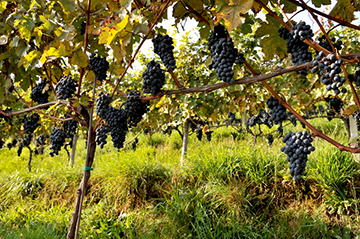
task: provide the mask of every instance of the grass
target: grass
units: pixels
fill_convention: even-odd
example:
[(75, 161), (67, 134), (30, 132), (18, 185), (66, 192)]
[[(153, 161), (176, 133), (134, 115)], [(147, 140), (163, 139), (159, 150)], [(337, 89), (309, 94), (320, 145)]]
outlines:
[[(110, 143), (103, 149), (98, 148), (87, 194), (85, 198), (80, 231), (80, 238), (358, 238), (360, 234), (359, 209), (360, 175), (359, 167), (352, 154), (339, 151), (334, 147), (320, 139), (314, 141), (316, 151), (309, 156), (307, 174), (301, 182), (293, 182), (288, 173), (288, 164), (279, 149), (282, 145), (281, 139), (276, 139), (272, 147), (268, 146), (265, 139), (258, 138), (256, 144), (249, 138), (233, 140), (231, 135), (232, 129), (221, 128), (216, 130), (210, 142), (198, 142), (194, 134), (189, 137), (188, 155), (184, 165), (180, 167), (181, 139), (175, 131), (170, 137), (158, 133), (151, 137), (141, 135), (137, 151), (127, 149), (119, 152), (113, 149)], [(50, 158), (45, 154), (34, 157), (30, 174), (27, 169), (27, 151), (20, 157), (16, 157), (16, 150), (1, 149), (0, 170), (0, 238), (65, 238), (71, 217), (75, 193), (82, 176), (85, 153), (85, 142), (80, 140), (78, 147), (74, 168), (69, 167), (66, 153), (62, 152), (58, 157)], [(334, 120), (323, 126), (317, 121), (313, 122), (326, 133), (345, 144), (347, 139), (341, 122)], [(285, 127), (285, 134), (291, 129)], [(300, 126), (295, 130), (302, 130)]]

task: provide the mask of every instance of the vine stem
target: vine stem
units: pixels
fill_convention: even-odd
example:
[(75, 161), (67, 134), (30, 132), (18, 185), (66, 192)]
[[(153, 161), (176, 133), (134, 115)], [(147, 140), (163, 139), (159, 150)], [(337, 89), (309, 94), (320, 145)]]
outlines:
[[(90, 171), (85, 169), (84, 170), (83, 178), (87, 177), (87, 180), (84, 180), (84, 182), (82, 185), (81, 193), (80, 198), (80, 202), (78, 211), (78, 215), (76, 225), (75, 235), (75, 239), (77, 239), (80, 226), (82, 207), (84, 196), (84, 195), (86, 191), (87, 182), (90, 177)], [(87, 154), (85, 163), (85, 167), (91, 167), (90, 157), (89, 157), (91, 145), (91, 140), (93, 132), (92, 122), (93, 120), (93, 114), (94, 106), (93, 104), (90, 111), (89, 124), (88, 128), (87, 149)], [(96, 85), (96, 76), (94, 76), (93, 91), (92, 99), (93, 103), (95, 101)]]
[(289, 22), (290, 26), (294, 26), (293, 25), (292, 23), (284, 11), (281, 7), (278, 1), (277, 4), (280, 10), (287, 20)]
[(180, 89), (184, 89), (186, 88), (182, 85), (180, 83), (172, 70), (168, 70), (168, 71), (170, 74), (175, 83), (178, 87)]
[[(313, 12), (317, 14), (339, 23), (339, 24), (355, 29), (360, 30), (360, 26), (357, 26), (348, 22), (342, 20), (329, 15), (317, 10), (310, 7), (309, 7)], [(287, 0), (290, 2), (294, 4), (303, 8), (305, 7), (300, 3), (295, 0)]]
[[(88, 0), (87, 10), (85, 11), (86, 13), (86, 24), (85, 28), (84, 41), (83, 52), (86, 54), (88, 43), (88, 34), (90, 18), (91, 11), (91, 0)], [(83, 68), (82, 67), (80, 71), (79, 84), (77, 94), (78, 95), (80, 95), (81, 88), (82, 84), (82, 80), (84, 76), (85, 72), (85, 69)]]
[(111, 95), (112, 98), (115, 93), (119, 84), (125, 75), (127, 71), (130, 67), (141, 48), (144, 43), (147, 39), (151, 32), (151, 31), (153, 28), (157, 23), (167, 8), (167, 7), (171, 1), (172, 0), (167, 0), (166, 4), (164, 6), (154, 21), (151, 25), (146, 36), (144, 37), (139, 45), (136, 50), (134, 54), (130, 60), (128, 64), (117, 81), (116, 85), (115, 86)]
[[(264, 86), (271, 92), (280, 103), (282, 105), (287, 109), (309, 128), (314, 133), (314, 137), (319, 137), (327, 141), (335, 146), (341, 151), (345, 151), (353, 153), (360, 153), (360, 148), (355, 148), (347, 147), (343, 145), (332, 139), (315, 128), (300, 115), (289, 105), (273, 90), (271, 86), (266, 83), (265, 81), (261, 81)], [(246, 61), (245, 64), (253, 74), (258, 75), (258, 74)]]
[(346, 69), (342, 64), (341, 66), (342, 68), (348, 81), (353, 95), (356, 103), (358, 107), (359, 111), (360, 109), (360, 103), (359, 98), (354, 87), (352, 82), (350, 81), (348, 77), (348, 73)]
[[(249, 77), (245, 77), (238, 79), (234, 80), (234, 83), (228, 83), (224, 82), (208, 85), (198, 87), (190, 88), (175, 90), (171, 90), (163, 91), (155, 96), (151, 96), (141, 97), (142, 101), (154, 100), (163, 97), (164, 95), (185, 94), (194, 93), (198, 93), (202, 92), (206, 93), (233, 85), (249, 84), (257, 82), (266, 80), (274, 77), (288, 73), (310, 68), (313, 66), (312, 62), (308, 62), (303, 64), (289, 67), (276, 69), (269, 73), (262, 75), (257, 75)], [(350, 55), (353, 57), (360, 57), (360, 53)]]

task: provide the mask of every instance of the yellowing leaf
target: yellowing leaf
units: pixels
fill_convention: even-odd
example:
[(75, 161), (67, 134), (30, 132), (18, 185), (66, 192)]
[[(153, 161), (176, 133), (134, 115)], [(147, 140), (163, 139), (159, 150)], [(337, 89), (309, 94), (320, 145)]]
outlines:
[(76, 7), (75, 1), (69, 0), (60, 0), (58, 1), (63, 8), (65, 13), (67, 14), (72, 12), (75, 11)]
[(70, 62), (72, 65), (76, 65), (82, 68), (86, 67), (88, 64), (88, 57), (81, 49), (73, 53)]
[(2, 1), (0, 4), (0, 13), (1, 13), (6, 9), (7, 1)]
[(41, 54), (39, 51), (33, 50), (35, 51), (32, 51), (28, 54), (24, 56), (24, 57), (19, 63), (19, 64), (23, 64), (26, 70), (34, 61), (35, 60), (42, 55)]
[(128, 23), (129, 21), (129, 17), (127, 14), (126, 17), (119, 23), (114, 27), (105, 27), (101, 29), (101, 32), (99, 38), (99, 44), (105, 44), (108, 46), (112, 43), (117, 36), (125, 27)]

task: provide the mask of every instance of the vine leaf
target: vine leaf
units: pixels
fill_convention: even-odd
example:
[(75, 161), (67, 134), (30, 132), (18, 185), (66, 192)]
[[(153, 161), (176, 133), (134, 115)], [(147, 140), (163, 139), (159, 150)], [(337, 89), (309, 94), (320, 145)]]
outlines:
[(280, 4), (284, 4), (283, 11), (284, 9), (284, 12), (288, 13), (292, 13), (296, 11), (297, 9), (297, 5), (294, 4), (286, 0), (280, 0)]
[(348, 116), (352, 115), (354, 113), (358, 110), (358, 108), (356, 104), (354, 104), (349, 106), (344, 110), (343, 115)]
[(64, 9), (64, 13), (68, 14), (74, 11), (75, 11), (76, 7), (76, 5), (74, 1), (70, 0), (60, 0), (58, 1), (63, 8)]
[(286, 57), (287, 53), (286, 52), (286, 43), (283, 39), (278, 36), (278, 30), (281, 26), (279, 22), (274, 18), (269, 15), (268, 14), (266, 18), (267, 22), (263, 22), (261, 23), (261, 27), (257, 30), (255, 34), (255, 38), (258, 38), (263, 37), (261, 41), (262, 49), (266, 59), (267, 60), (274, 58), (275, 55), (277, 55), (281, 58), (282, 58)]
[(105, 44), (108, 46), (112, 43), (117, 36), (125, 27), (128, 23), (129, 21), (129, 17), (127, 14), (124, 19), (114, 27), (109, 27), (107, 26), (101, 29), (101, 32), (99, 38), (99, 44)]
[(321, 7), (321, 5), (327, 5), (331, 4), (331, 0), (312, 0), (312, 3), (317, 7)]
[(245, 19), (241, 14), (245, 14), (246, 13), (253, 7), (254, 1), (252, 0), (216, 0), (216, 7), (212, 9), (217, 13), (217, 20), (215, 24), (222, 20), (226, 21), (225, 22), (225, 26), (229, 32), (230, 32), (244, 23)]
[(357, 9), (352, 5), (351, 1), (352, 2), (351, 0), (339, 0), (331, 11), (330, 14), (332, 16), (341, 19), (345, 21), (350, 22), (353, 20), (354, 20), (354, 11)]

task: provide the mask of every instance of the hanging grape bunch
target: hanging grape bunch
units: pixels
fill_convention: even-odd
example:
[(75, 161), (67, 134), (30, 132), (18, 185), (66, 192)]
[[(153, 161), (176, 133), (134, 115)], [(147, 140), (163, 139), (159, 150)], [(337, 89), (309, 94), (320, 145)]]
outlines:
[(269, 120), (273, 122), (275, 124), (279, 125), (284, 121), (287, 119), (286, 108), (282, 105), (280, 103), (275, 97), (271, 96), (271, 97), (267, 99), (266, 103), (268, 108), (269, 108), (269, 112), (270, 116)]
[(101, 150), (107, 142), (106, 139), (107, 139), (107, 135), (110, 131), (110, 128), (106, 126), (106, 125), (102, 123), (102, 125), (96, 129), (96, 136), (95, 140), (96, 144), (100, 146)]
[(125, 111), (127, 116), (128, 126), (131, 127), (136, 127), (137, 125), (141, 120), (144, 114), (148, 111), (149, 101), (142, 102), (140, 98), (140, 94), (139, 92), (135, 92), (129, 91), (127, 95), (127, 99), (125, 103)]
[(142, 75), (143, 77), (143, 83), (142, 87), (144, 91), (144, 93), (151, 93), (152, 96), (154, 96), (160, 92), (162, 88), (165, 83), (165, 75), (162, 71), (159, 64), (152, 60), (147, 65), (147, 67)]
[[(301, 22), (291, 27), (291, 33), (285, 28), (279, 28), (279, 36), (286, 40), (287, 47), (286, 51), (291, 54), (291, 60), (295, 65), (299, 65), (308, 62), (312, 61), (312, 53), (308, 50), (309, 46), (305, 43), (303, 41), (308, 38), (311, 39), (314, 35), (309, 24), (308, 26), (305, 22), (301, 21)], [(300, 74), (307, 75), (307, 71), (301, 69)], [(290, 33), (286, 33), (287, 30)]]
[(348, 77), (349, 81), (351, 82), (355, 82), (356, 87), (360, 87), (360, 62), (358, 62), (357, 65), (357, 69), (354, 74), (353, 76), (353, 74), (349, 74)]
[[(319, 37), (318, 40), (318, 44), (322, 47), (331, 52), (333, 51), (330, 45), (325, 36), (324, 34), (323, 36)], [(337, 51), (340, 51), (342, 48), (343, 42), (341, 40), (337, 40), (335, 39), (337, 38), (333, 37), (330, 39), (335, 49), (337, 49)]]
[(58, 82), (55, 87), (56, 94), (59, 99), (67, 99), (72, 97), (72, 96), (75, 92), (78, 85), (76, 81), (70, 76), (63, 76)]
[(60, 150), (62, 149), (60, 148), (64, 145), (66, 137), (66, 133), (61, 129), (54, 128), (52, 132), (51, 131), (50, 140), (51, 144), (50, 149), (51, 149), (50, 153), (49, 153), (52, 158), (54, 155), (58, 155)]
[(168, 35), (164, 35), (163, 37), (160, 33), (154, 38), (152, 40), (154, 48), (154, 52), (160, 56), (161, 60), (167, 69), (172, 71), (176, 69), (176, 63), (173, 52), (174, 47), (173, 44), (173, 39)]
[(272, 134), (268, 134), (266, 137), (268, 141), (268, 145), (271, 146), (272, 146), (274, 139), (273, 135)]
[(107, 71), (109, 68), (109, 64), (105, 57), (103, 57), (97, 56), (96, 58), (94, 53), (93, 53), (90, 55), (89, 62), (90, 71), (91, 69), (95, 74), (97, 80), (102, 81), (106, 79), (106, 75)]
[(321, 83), (325, 84), (326, 86), (326, 90), (331, 91), (332, 89), (336, 96), (337, 95), (341, 93), (345, 93), (347, 92), (346, 88), (342, 88), (340, 92), (339, 86), (340, 87), (342, 87), (346, 80), (346, 78), (340, 76), (341, 71), (342, 73), (341, 64), (343, 63), (343, 59), (342, 58), (336, 59), (336, 58), (335, 54), (330, 54), (326, 56), (324, 52), (322, 51), (321, 50), (313, 63), (314, 66), (310, 72), (315, 73), (319, 71), (320, 79)]
[(39, 104), (49, 103), (48, 102), (49, 94), (48, 92), (50, 87), (50, 82), (45, 78), (39, 82), (33, 89), (30, 95), (30, 98), (35, 102)]
[(304, 175), (307, 162), (308, 156), (311, 152), (315, 150), (315, 147), (311, 144), (313, 141), (312, 135), (306, 131), (296, 133), (290, 132), (283, 138), (282, 142), (287, 144), (281, 148), (281, 152), (287, 154), (287, 161), (290, 162), (289, 169), (294, 181), (298, 181)]
[(233, 42), (231, 38), (227, 38), (227, 33), (223, 25), (220, 24), (214, 27), (214, 32), (211, 33), (208, 40), (208, 48), (211, 54), (213, 61), (209, 68), (215, 70), (219, 79), (225, 82), (232, 83), (234, 82), (233, 75), (234, 77), (234, 73), (232, 68), (234, 63), (237, 64), (243, 64), (245, 61), (244, 55), (241, 53), (239, 53)]
[[(66, 138), (73, 138), (76, 133), (76, 131), (78, 127), (78, 122), (74, 120), (71, 120), (63, 122), (63, 129), (66, 135)], [(65, 119), (67, 119), (71, 118), (70, 116), (66, 115), (65, 114)]]

